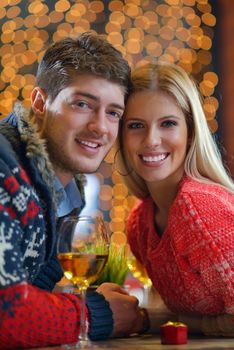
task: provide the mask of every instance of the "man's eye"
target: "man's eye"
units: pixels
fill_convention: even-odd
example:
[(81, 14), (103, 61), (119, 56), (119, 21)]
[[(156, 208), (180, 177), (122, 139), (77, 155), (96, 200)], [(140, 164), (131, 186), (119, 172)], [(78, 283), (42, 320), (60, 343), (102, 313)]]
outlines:
[(111, 111), (109, 114), (116, 119), (120, 120), (122, 117), (122, 113), (114, 111)]
[(178, 125), (177, 124), (177, 122), (173, 120), (165, 120), (167, 121), (163, 121), (161, 125), (163, 127), (169, 128), (170, 127)]
[(76, 108), (85, 109), (89, 108), (89, 104), (87, 102), (83, 101), (75, 101), (71, 103), (72, 106)]
[(75, 103), (78, 107), (83, 108), (87, 108), (88, 106), (89, 105), (85, 102), (83, 101), (78, 101)]

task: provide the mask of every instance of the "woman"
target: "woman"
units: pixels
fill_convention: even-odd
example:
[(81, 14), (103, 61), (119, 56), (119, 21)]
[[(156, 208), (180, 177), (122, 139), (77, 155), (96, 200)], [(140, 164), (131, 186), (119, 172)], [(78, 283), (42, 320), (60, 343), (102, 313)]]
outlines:
[(218, 335), (234, 335), (234, 188), (234, 184), (224, 168), (218, 149), (209, 130), (196, 86), (186, 73), (178, 66), (162, 63), (156, 63), (137, 68), (132, 75), (133, 85), (132, 92), (128, 100), (119, 140), (121, 167), (121, 173), (125, 174), (124, 178), (131, 192), (142, 201), (130, 213), (127, 225), (128, 240), (134, 255), (146, 268), (155, 288), (161, 296), (168, 309), (188, 323), (190, 327), (207, 334)]

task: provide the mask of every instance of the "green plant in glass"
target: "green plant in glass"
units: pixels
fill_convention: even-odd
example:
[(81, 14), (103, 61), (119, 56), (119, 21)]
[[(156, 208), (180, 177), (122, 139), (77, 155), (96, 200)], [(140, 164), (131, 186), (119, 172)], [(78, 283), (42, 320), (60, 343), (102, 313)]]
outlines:
[(98, 279), (94, 284), (99, 285), (105, 282), (112, 282), (118, 284), (122, 286), (129, 271), (128, 264), (127, 266), (126, 251), (126, 244), (122, 245), (112, 242), (111, 243), (109, 249), (109, 254), (107, 262), (102, 273)]

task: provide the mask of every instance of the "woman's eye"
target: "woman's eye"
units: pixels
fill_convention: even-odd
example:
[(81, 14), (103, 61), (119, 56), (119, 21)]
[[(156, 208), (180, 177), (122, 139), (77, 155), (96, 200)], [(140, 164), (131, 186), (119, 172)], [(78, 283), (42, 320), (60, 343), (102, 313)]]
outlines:
[(143, 124), (139, 122), (134, 122), (127, 124), (127, 128), (130, 129), (136, 129), (143, 128)]
[(178, 125), (177, 124), (177, 122), (173, 120), (167, 120), (162, 122), (161, 126), (169, 128), (170, 127)]

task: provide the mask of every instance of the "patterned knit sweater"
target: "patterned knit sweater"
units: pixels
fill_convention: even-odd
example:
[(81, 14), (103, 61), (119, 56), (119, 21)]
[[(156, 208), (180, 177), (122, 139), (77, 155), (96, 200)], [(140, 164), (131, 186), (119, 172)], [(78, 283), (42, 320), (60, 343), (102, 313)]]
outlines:
[[(7, 349), (44, 346), (75, 342), (78, 338), (80, 313), (79, 300), (75, 295), (67, 294), (59, 294), (48, 292), (63, 275), (56, 256), (56, 212), (55, 208), (56, 196), (53, 190), (54, 174), (43, 142), (39, 137), (33, 125), (28, 118), (28, 114), (19, 104), (16, 109), (17, 119), (17, 126), (10, 122), (0, 125), (0, 266), (0, 349)], [(104, 339), (112, 333), (112, 314), (108, 304), (103, 297), (97, 293), (91, 293), (87, 299), (90, 322), (90, 336), (94, 339)]]
[(176, 313), (199, 315), (216, 315), (225, 313), (234, 315), (234, 196), (218, 185), (202, 184), (185, 176), (181, 183), (177, 196), (170, 209), (167, 226), (162, 236), (158, 235), (154, 225), (154, 206), (151, 197), (141, 201), (138, 205), (130, 214), (127, 226), (128, 237), (131, 248), (136, 257), (144, 264), (155, 287), (170, 310)]

